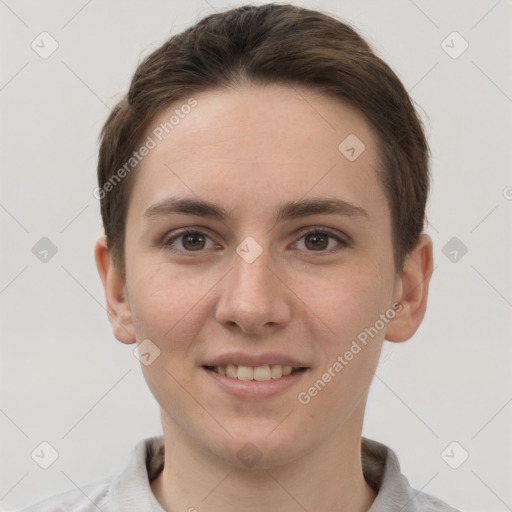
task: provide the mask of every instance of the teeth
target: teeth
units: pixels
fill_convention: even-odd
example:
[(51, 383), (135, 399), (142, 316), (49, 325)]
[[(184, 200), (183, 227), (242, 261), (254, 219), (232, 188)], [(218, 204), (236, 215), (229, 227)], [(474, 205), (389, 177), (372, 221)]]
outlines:
[(291, 374), (293, 370), (299, 369), (299, 367), (295, 368), (289, 365), (264, 365), (255, 367), (229, 364), (225, 366), (218, 366), (214, 367), (214, 371), (229, 378), (249, 381), (247, 380), (265, 381), (273, 379), (277, 379)]
[(237, 378), (240, 380), (253, 380), (254, 378), (254, 371), (252, 367), (244, 366), (238, 366), (237, 374)]
[(269, 380), (271, 379), (271, 375), (270, 366), (267, 365), (263, 366), (255, 367), (253, 371), (254, 380), (259, 381), (264, 381)]
[[(235, 379), (237, 378), (237, 368), (235, 365), (229, 364), (226, 367), (226, 376)], [(218, 370), (218, 368), (220, 367), (216, 367), (217, 372)]]
[(270, 366), (271, 378), (274, 379), (282, 377), (283, 373), (283, 367), (280, 365), (272, 365)]

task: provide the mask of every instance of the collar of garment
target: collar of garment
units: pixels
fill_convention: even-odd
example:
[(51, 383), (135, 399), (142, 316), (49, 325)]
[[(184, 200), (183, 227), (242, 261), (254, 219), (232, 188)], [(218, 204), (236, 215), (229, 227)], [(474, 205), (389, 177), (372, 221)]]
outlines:
[[(444, 505), (441, 501), (412, 489), (407, 480), (401, 473), (398, 460), (393, 451), (383, 444), (363, 437), (361, 450), (363, 474), (367, 482), (377, 492), (377, 496), (369, 512), (399, 511), (404, 512), (419, 512), (425, 510), (434, 510), (430, 508), (425, 508), (427, 498), (429, 505)], [(140, 509), (149, 510), (156, 512), (165, 512), (152, 493), (150, 482), (159, 475), (163, 468), (164, 462), (164, 443), (163, 436), (155, 436), (139, 442), (135, 447), (128, 463), (123, 472), (112, 480), (109, 491), (109, 497), (116, 510), (136, 510), (136, 504), (140, 504)], [(435, 510), (454, 510), (449, 507)]]

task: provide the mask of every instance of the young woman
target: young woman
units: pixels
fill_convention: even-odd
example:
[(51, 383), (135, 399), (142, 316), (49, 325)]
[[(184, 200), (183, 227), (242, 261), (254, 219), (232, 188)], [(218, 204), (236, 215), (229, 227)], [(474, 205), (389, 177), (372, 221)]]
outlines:
[(144, 376), (161, 409), (163, 436), (143, 440), (135, 447), (128, 466), (118, 475), (50, 499), (26, 510), (113, 511), (345, 511), (453, 511), (446, 503), (410, 487), (392, 450), (361, 435), (368, 391), (384, 339), (398, 343), (412, 337), (424, 317), (432, 266), (432, 241), (422, 230), (429, 185), (428, 148), (423, 129), (407, 92), (394, 73), (350, 26), (322, 13), (288, 5), (244, 6), (208, 17), (170, 39), (139, 65), (127, 94), (113, 110), (102, 131), (97, 190), (106, 235), (96, 244), (95, 253), (115, 338), (126, 344), (137, 343)]

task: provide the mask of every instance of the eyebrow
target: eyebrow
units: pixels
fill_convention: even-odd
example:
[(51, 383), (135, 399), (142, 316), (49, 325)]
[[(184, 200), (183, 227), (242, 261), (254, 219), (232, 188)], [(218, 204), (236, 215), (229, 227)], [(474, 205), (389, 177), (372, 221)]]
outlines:
[[(287, 220), (321, 214), (334, 214), (346, 217), (362, 217), (369, 218), (368, 212), (361, 207), (337, 198), (314, 198), (312, 199), (286, 202), (277, 209), (275, 216), (274, 222), (277, 223)], [(221, 221), (225, 221), (231, 216), (231, 212), (219, 205), (207, 201), (191, 198), (167, 198), (147, 208), (143, 214), (144, 218), (161, 217), (176, 214), (188, 214), (197, 216), (217, 219)]]

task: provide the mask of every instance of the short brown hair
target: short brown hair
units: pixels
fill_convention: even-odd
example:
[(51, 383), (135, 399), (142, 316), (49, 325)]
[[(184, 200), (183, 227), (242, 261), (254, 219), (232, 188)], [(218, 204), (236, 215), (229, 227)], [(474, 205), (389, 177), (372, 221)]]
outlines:
[(114, 107), (101, 132), (98, 171), (102, 218), (109, 250), (117, 267), (124, 277), (124, 245), (127, 210), (135, 173), (129, 173), (106, 191), (104, 187), (130, 158), (142, 139), (152, 119), (171, 104), (202, 91), (234, 85), (248, 81), (255, 84), (269, 84), (274, 83), (305, 86), (341, 100), (357, 108), (366, 118), (377, 134), (380, 159), (379, 174), (391, 211), (395, 268), (402, 269), (406, 255), (415, 247), (424, 227), (425, 209), (429, 188), (429, 150), (421, 122), (406, 90), (396, 75), (384, 61), (377, 57), (364, 39), (350, 26), (324, 13), (295, 6), (272, 3), (260, 6), (244, 6), (207, 16), (190, 28), (172, 37), (146, 58), (137, 68), (126, 96)]

